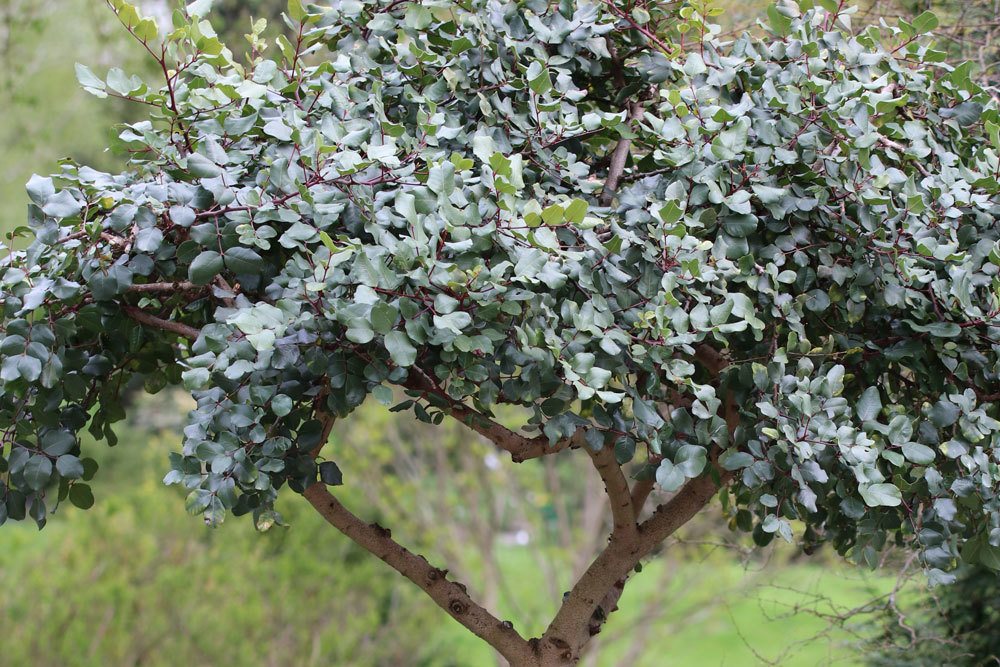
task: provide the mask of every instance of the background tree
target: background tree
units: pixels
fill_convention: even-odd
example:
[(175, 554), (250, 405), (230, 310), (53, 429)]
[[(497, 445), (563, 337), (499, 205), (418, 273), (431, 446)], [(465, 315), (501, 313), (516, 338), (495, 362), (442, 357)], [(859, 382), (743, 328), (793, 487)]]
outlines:
[[(161, 47), (154, 22), (116, 1), (119, 19), (155, 58), (167, 81), (162, 90), (117, 72), (103, 81), (81, 66), (80, 81), (92, 91), (149, 105), (153, 118), (125, 129), (133, 168), (115, 176), (69, 165), (56, 181), (36, 177), (28, 184), (35, 241), (4, 268), (0, 421), (5, 428), (4, 518), (45, 520), (55, 501), (90, 506), (92, 462), (79, 456), (78, 432), (85, 427), (114, 444), (120, 386), (139, 372), (151, 391), (182, 381), (197, 401), (167, 482), (189, 486), (188, 508), (215, 525), (226, 513), (251, 514), (262, 530), (280, 521), (272, 503), (283, 486), (299, 491), (331, 524), (415, 583), (456, 620), (516, 664), (572, 664), (613, 611), (632, 570), (718, 494), (734, 523), (763, 544), (801, 520), (809, 542), (828, 541), (855, 561), (871, 563), (889, 539), (920, 549), (936, 580), (959, 559), (990, 562), (994, 557), (997, 350), (997, 112), (965, 68), (934, 68), (943, 57), (919, 39), (937, 23), (928, 13), (887, 33), (847, 34), (837, 6), (804, 14), (793, 4), (769, 9), (771, 37), (720, 44), (697, 6), (668, 13), (662, 5), (346, 4), (331, 10), (289, 5), (298, 33), (280, 42), (281, 58), (236, 63), (203, 18), (210, 3), (198, 0), (176, 17), (175, 31)], [(609, 542), (568, 593), (542, 637), (529, 640), (474, 601), (465, 587), (348, 510), (327, 488), (342, 483), (341, 469), (323, 451), (331, 428), (369, 396), (433, 424), (453, 417), (521, 462), (569, 452), (587, 456), (604, 485), (613, 522)], [(513, 429), (493, 417), (498, 404), (520, 409), (524, 427)], [(672, 496), (650, 512), (643, 509), (654, 482)], [(324, 45), (334, 52), (317, 66), (306, 59)]]
[(883, 632), (871, 642), (868, 664), (878, 667), (918, 667), (944, 665), (979, 667), (996, 664), (1000, 657), (1000, 641), (997, 630), (1000, 626), (1000, 617), (995, 602), (1000, 596), (1000, 580), (995, 569), (981, 565), (962, 569), (953, 585), (934, 588), (932, 592), (908, 603), (899, 603), (884, 614)]

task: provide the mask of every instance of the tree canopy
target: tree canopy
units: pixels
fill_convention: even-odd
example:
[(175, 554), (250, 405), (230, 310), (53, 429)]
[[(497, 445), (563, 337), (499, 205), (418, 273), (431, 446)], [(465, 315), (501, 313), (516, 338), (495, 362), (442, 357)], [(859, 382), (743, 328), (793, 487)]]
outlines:
[[(79, 82), (95, 95), (123, 97), (148, 106), (151, 119), (124, 127), (119, 138), (131, 154), (129, 170), (112, 175), (74, 164), (28, 183), (31, 244), (0, 267), (4, 337), (0, 344), (0, 425), (3, 429), (0, 521), (31, 517), (41, 525), (62, 499), (87, 508), (95, 464), (79, 452), (83, 428), (114, 445), (122, 385), (137, 374), (151, 393), (181, 383), (197, 401), (165, 481), (190, 488), (186, 507), (214, 525), (228, 513), (251, 515), (262, 530), (281, 520), (272, 507), (280, 488), (302, 492), (330, 521), (419, 584), (447, 611), (516, 662), (533, 651), (572, 661), (618, 600), (612, 589), (657, 545), (719, 493), (732, 524), (763, 544), (800, 526), (804, 537), (871, 566), (889, 542), (917, 548), (937, 581), (961, 559), (1000, 567), (1000, 420), (1000, 207), (1000, 118), (991, 96), (923, 38), (937, 23), (932, 14), (852, 34), (849, 8), (782, 4), (768, 10), (767, 35), (723, 41), (704, 4), (450, 1), (342, 1), (325, 8), (289, 2), (288, 33), (268, 52), (254, 30), (248, 61), (237, 61), (211, 30), (208, 0), (190, 3), (161, 45), (156, 25), (122, 0), (113, 1), (119, 19), (162, 66), (163, 86), (114, 69), (103, 78), (78, 65)], [(538, 648), (480, 609), (438, 571), (347, 511), (325, 488), (351, 481), (324, 447), (330, 426), (370, 398), (429, 423), (456, 418), (522, 462), (573, 448), (590, 456), (607, 487), (615, 521), (608, 548), (571, 593)], [(653, 481), (676, 496), (639, 522)], [(507, 404), (519, 408), (524, 424), (499, 423), (493, 412)]]

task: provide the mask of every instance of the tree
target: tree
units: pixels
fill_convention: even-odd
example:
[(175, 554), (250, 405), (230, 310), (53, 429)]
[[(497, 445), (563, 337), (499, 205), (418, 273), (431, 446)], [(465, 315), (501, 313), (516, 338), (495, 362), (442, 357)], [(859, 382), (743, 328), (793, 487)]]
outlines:
[(995, 664), (1000, 656), (1000, 641), (997, 630), (1000, 625), (1000, 617), (993, 602), (998, 597), (1000, 581), (994, 569), (978, 565), (961, 569), (954, 584), (936, 589), (934, 595), (920, 595), (905, 613), (897, 608), (888, 610), (884, 617), (880, 634), (872, 640), (867, 664), (877, 667), (929, 667), (939, 665), (978, 667)]
[[(189, 487), (188, 510), (217, 525), (228, 512), (251, 515), (261, 530), (281, 521), (272, 504), (282, 487), (300, 493), (329, 523), (418, 586), (449, 615), (517, 665), (571, 665), (601, 629), (635, 568), (717, 496), (734, 525), (764, 545), (776, 535), (830, 545), (855, 562), (874, 565), (879, 551), (893, 542), (918, 550), (936, 582), (960, 561), (995, 564), (1000, 551), (997, 391), (1000, 360), (999, 117), (988, 94), (922, 38), (937, 22), (929, 13), (895, 27), (849, 33), (850, 9), (785, 4), (768, 9), (768, 38), (721, 43), (704, 4), (675, 9), (658, 3), (343, 2), (328, 10), (292, 0), (279, 55), (237, 63), (205, 20), (210, 1), (191, 2), (161, 46), (155, 25), (122, 0), (114, 0), (118, 18), (160, 64), (162, 88), (116, 72), (105, 81), (78, 66), (84, 88), (148, 105), (151, 119), (122, 129), (132, 155), (130, 170), (112, 175), (68, 163), (55, 179), (35, 177), (28, 184), (33, 242), (3, 265), (0, 416), (5, 473), (1, 519), (45, 519), (63, 501), (89, 508), (95, 462), (80, 457), (78, 434), (84, 428), (114, 445), (120, 386), (138, 373), (150, 392), (182, 383), (197, 401), (165, 482)], [(605, 488), (612, 519), (607, 544), (572, 587), (542, 637), (530, 639), (477, 603), (466, 587), (345, 507), (332, 491), (345, 477), (325, 446), (331, 428), (369, 397), (432, 424), (455, 419), (522, 463), (557, 455), (587, 456)], [(673, 496), (650, 511), (643, 508), (654, 484)], [(518, 411), (520, 426), (494, 417), (499, 406)]]

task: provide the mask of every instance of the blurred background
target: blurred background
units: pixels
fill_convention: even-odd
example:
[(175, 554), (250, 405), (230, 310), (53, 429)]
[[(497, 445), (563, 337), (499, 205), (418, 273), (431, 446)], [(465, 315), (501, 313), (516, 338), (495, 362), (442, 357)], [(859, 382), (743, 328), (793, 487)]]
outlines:
[[(103, 467), (94, 482), (97, 505), (86, 513), (64, 506), (41, 533), (28, 523), (0, 529), (0, 664), (8, 666), (347, 665), (475, 666), (500, 664), (490, 651), (390, 570), (328, 527), (301, 499), (286, 493), (281, 510), (289, 525), (259, 535), (247, 520), (234, 519), (212, 531), (183, 511), (183, 492), (160, 484), (189, 404), (184, 393), (166, 393), (136, 401), (117, 447), (85, 443)], [(634, 578), (588, 659), (588, 665), (845, 665), (986, 664), (954, 656), (968, 650), (961, 637), (988, 624), (995, 576), (970, 573), (957, 597), (983, 608), (958, 622), (940, 592), (925, 590), (920, 573), (899, 576), (904, 557), (891, 555), (876, 573), (849, 567), (826, 549), (808, 556), (792, 544), (757, 551), (728, 529), (719, 513), (704, 514)], [(341, 497), (367, 519), (390, 526), (401, 541), (436, 563), (448, 563), (453, 574), (500, 617), (518, 619), (520, 632), (538, 636), (565, 592), (606, 539), (604, 495), (587, 461), (569, 455), (516, 467), (464, 428), (447, 424), (431, 433), (411, 420), (369, 404), (334, 434), (333, 448), (348, 480)], [(88, 96), (76, 85), (73, 64), (78, 61), (99, 72), (116, 65), (156, 82), (150, 63), (100, 0), (0, 0), (0, 229), (6, 232), (23, 223), (26, 200), (23, 185), (33, 172), (52, 173), (67, 158), (108, 170), (122, 167), (124, 156), (110, 150), (116, 124), (140, 118), (141, 108)], [(955, 60), (971, 59), (984, 80), (991, 80), (1000, 51), (998, 3), (883, 0), (862, 5), (854, 24), (907, 17), (932, 8), (942, 19), (941, 45)], [(215, 0), (213, 20), (220, 35), (238, 53), (251, 17), (267, 17), (276, 31), (284, 0)], [(751, 29), (765, 2), (721, 0), (725, 30)], [(169, 18), (170, 2), (140, 2), (146, 14)]]

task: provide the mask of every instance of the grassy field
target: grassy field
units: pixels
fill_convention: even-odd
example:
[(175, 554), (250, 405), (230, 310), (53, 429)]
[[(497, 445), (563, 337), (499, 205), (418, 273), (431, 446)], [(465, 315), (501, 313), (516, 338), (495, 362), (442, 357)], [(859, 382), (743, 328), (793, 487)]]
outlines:
[[(635, 630), (642, 621), (641, 614), (664, 578), (663, 567), (673, 567), (668, 580), (668, 594), (657, 610), (661, 615), (644, 634), (645, 648), (637, 661), (622, 662), (632, 645), (628, 636), (602, 647), (598, 665), (612, 667), (627, 664), (637, 667), (706, 666), (747, 667), (769, 663), (785, 666), (862, 665), (855, 631), (861, 628), (839, 627), (823, 616), (837, 614), (865, 604), (892, 587), (891, 578), (868, 575), (844, 566), (805, 562), (789, 564), (776, 559), (773, 563), (744, 566), (720, 553), (700, 561), (668, 565), (652, 560), (630, 584), (603, 634), (612, 638), (629, 628)], [(448, 625), (433, 637), (444, 653), (467, 656), (467, 662), (456, 663), (471, 666), (489, 664), (490, 654), (460, 627)], [(510, 551), (504, 553), (504, 566), (522, 576), (511, 579), (516, 590), (529, 597), (542, 586), (535, 573), (523, 567), (524, 554)], [(527, 631), (537, 634), (543, 627)], [(512, 611), (501, 607), (501, 614)]]

